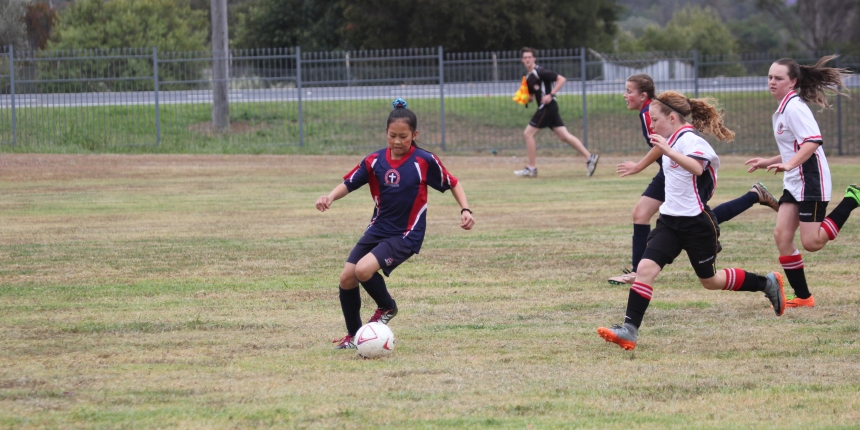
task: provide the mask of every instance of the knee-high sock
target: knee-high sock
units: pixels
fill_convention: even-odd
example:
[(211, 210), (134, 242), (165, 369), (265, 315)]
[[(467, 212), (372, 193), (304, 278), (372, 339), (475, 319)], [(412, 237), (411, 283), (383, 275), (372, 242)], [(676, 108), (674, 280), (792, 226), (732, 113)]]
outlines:
[(796, 296), (802, 299), (805, 299), (811, 296), (805, 276), (803, 259), (800, 253), (788, 256), (780, 256), (779, 260), (783, 268), (787, 278)]
[(636, 272), (639, 263), (644, 253), (647, 246), (647, 239), (651, 229), (650, 224), (634, 224), (633, 227), (634, 232), (632, 238), (632, 271)]
[(646, 284), (639, 282), (635, 282), (629, 291), (628, 301), (625, 319), (625, 323), (629, 323), (639, 328), (643, 320), (645, 311), (646, 311), (651, 299), (653, 291), (652, 287)]
[(767, 281), (765, 277), (737, 268), (728, 268), (723, 270), (726, 274), (726, 284), (723, 289), (733, 291), (764, 291)]
[(721, 204), (717, 206), (712, 210), (717, 219), (717, 223), (722, 223), (731, 219), (750, 208), (755, 204), (759, 202), (759, 197), (757, 193), (752, 190), (744, 195), (733, 200)]
[(844, 198), (836, 208), (834, 208), (821, 224), (821, 228), (824, 229), (830, 240), (834, 240), (854, 209), (858, 207), (857, 202), (852, 198)]
[(339, 297), (348, 333), (350, 336), (354, 336), (362, 325), (360, 314), (361, 303), (360, 290), (357, 288), (346, 290), (342, 288), (339, 288)]
[(376, 303), (378, 308), (385, 309), (390, 309), (394, 308), (394, 302), (387, 289), (385, 281), (382, 275), (377, 271), (369, 280), (360, 283), (371, 297)]

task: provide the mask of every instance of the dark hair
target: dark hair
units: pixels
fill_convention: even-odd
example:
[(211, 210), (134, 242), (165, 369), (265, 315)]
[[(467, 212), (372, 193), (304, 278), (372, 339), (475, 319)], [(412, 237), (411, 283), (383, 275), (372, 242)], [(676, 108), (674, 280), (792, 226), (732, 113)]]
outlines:
[[(412, 132), (416, 132), (418, 122), (416, 114), (412, 111), (406, 108), (407, 104), (405, 100), (399, 98), (392, 102), (394, 108), (389, 114), (386, 125), (386, 131), (392, 122), (402, 121), (407, 124)], [(418, 147), (414, 138), (412, 141), (412, 146)]]
[(680, 114), (679, 119), (682, 123), (686, 122), (685, 116), (691, 116), (691, 123), (694, 127), (702, 132), (715, 136), (719, 141), (730, 141), (734, 139), (735, 133), (724, 126), (721, 112), (715, 106), (717, 101), (713, 98), (689, 99), (684, 95), (674, 91), (666, 91), (657, 96), (650, 106), (656, 106), (665, 115), (669, 115), (673, 111)]
[(634, 74), (627, 79), (628, 82), (632, 82), (637, 85), (637, 90), (642, 93), (646, 93), (648, 99), (653, 100), (656, 94), (656, 90), (654, 82), (652, 78), (647, 74)]
[(533, 48), (527, 47), (523, 47), (521, 50), (521, 55), (527, 53), (527, 52), (532, 54), (532, 56), (536, 58), (537, 57), (536, 52)]
[(842, 80), (842, 76), (851, 74), (849, 70), (842, 68), (823, 67), (823, 65), (837, 57), (836, 55), (822, 57), (814, 66), (801, 66), (795, 60), (788, 58), (783, 58), (773, 62), (787, 67), (789, 79), (797, 79), (795, 89), (804, 102), (815, 104), (824, 108), (828, 107), (826, 89), (841, 94), (839, 88), (847, 88)]

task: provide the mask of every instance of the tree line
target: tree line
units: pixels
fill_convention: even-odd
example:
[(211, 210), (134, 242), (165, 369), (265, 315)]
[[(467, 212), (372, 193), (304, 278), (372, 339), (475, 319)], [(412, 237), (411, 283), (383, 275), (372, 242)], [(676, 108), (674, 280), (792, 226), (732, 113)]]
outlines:
[[(447, 52), (467, 52), (513, 50), (526, 46), (542, 49), (586, 46), (601, 52), (684, 51), (695, 49), (704, 55), (801, 49), (860, 52), (860, 3), (856, 0), (745, 0), (729, 2), (722, 0), (693, 0), (679, 9), (677, 1), (605, 0), (412, 0), (229, 0), (230, 48), (267, 48), (301, 46), (305, 51), (388, 49), (443, 46)], [(101, 49), (156, 46), (161, 51), (206, 51), (210, 38), (208, 0), (54, 0), (50, 3), (33, 0), (0, 0), (0, 46), (13, 45), (18, 50)], [(746, 17), (730, 16), (733, 11)]]

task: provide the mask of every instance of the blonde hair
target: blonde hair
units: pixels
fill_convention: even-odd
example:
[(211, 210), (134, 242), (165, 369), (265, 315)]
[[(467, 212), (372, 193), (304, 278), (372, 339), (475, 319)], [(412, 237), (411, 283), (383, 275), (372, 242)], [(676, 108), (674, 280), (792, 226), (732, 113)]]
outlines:
[(692, 126), (704, 133), (712, 135), (721, 141), (732, 141), (736, 134), (723, 124), (722, 112), (716, 108), (717, 100), (712, 98), (689, 99), (684, 95), (674, 91), (666, 91), (661, 93), (653, 100), (652, 105), (657, 107), (665, 115), (670, 115), (673, 111), (679, 115), (679, 119), (682, 123), (686, 123), (686, 117), (690, 116)]

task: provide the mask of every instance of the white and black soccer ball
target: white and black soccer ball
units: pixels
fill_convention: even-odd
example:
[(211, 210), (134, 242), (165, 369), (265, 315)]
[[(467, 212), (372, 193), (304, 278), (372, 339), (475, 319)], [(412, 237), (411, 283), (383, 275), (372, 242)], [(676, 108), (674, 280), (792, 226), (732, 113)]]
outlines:
[(393, 333), (388, 326), (380, 322), (372, 322), (361, 327), (354, 338), (358, 355), (363, 358), (370, 359), (388, 356), (392, 353), (395, 347), (395, 338)]

